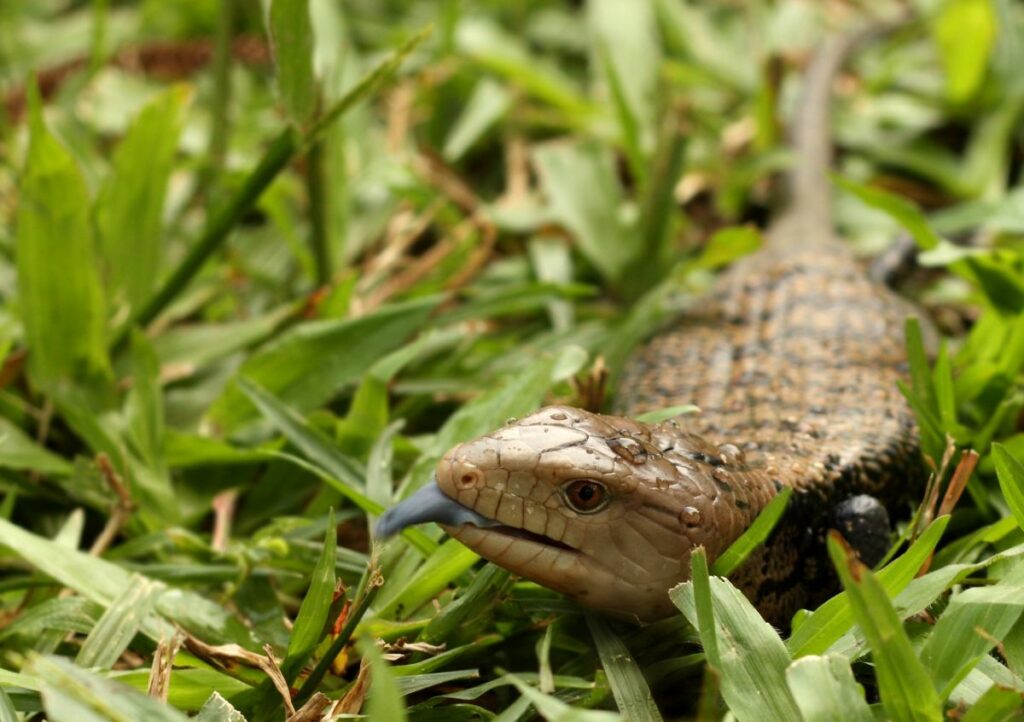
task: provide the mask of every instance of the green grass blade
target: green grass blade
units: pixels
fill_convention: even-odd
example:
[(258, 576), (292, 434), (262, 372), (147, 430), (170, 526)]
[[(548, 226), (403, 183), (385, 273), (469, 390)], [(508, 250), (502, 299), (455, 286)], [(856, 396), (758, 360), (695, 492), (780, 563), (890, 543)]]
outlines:
[(36, 656), (28, 661), (27, 670), (42, 681), (42, 697), (48, 720), (52, 722), (75, 722), (108, 720), (112, 722), (135, 722), (139, 720), (150, 722), (187, 722), (188, 718), (177, 710), (125, 685), (99, 677), (80, 668), (64, 658)]
[(73, 379), (86, 380), (109, 375), (109, 363), (105, 348), (105, 303), (95, 260), (94, 237), (89, 195), (84, 178), (73, 156), (49, 130), (44, 122), (37, 92), (32, 85), (30, 92), (31, 128), (16, 221), (16, 247), (19, 309), (29, 352), (28, 366), (33, 382), (40, 388), (51, 389), (60, 382)]
[(269, 13), (269, 34), (273, 46), (277, 78), (277, 88), (285, 107), (295, 123), (300, 127), (305, 124), (315, 110), (317, 96), (313, 65), (313, 50), (314, 40), (308, 0), (272, 0)]
[(113, 166), (100, 191), (96, 206), (96, 219), (108, 288), (113, 302), (127, 301), (133, 309), (139, 307), (151, 294), (157, 281), (163, 257), (163, 213), (168, 185), (191, 93), (187, 86), (180, 85), (163, 92), (143, 108), (114, 153)]
[(946, 699), (956, 686), (994, 646), (1008, 634), (1024, 611), (1024, 566), (1017, 564), (1009, 574), (992, 587), (969, 589), (954, 596), (920, 651), (920, 656), (942, 698)]
[[(814, 611), (799, 625), (786, 644), (794, 659), (810, 654), (822, 654), (846, 633), (855, 622), (848, 593), (844, 592), (829, 600)], [(903, 554), (877, 573), (877, 580), (887, 594), (892, 597), (900, 593), (914, 578), (918, 571), (931, 554), (938, 543), (949, 521), (949, 516), (944, 516), (933, 521), (912, 546)]]
[(636, 226), (624, 226), (619, 210), (623, 202), (623, 192), (614, 169), (613, 157), (596, 144), (567, 145), (563, 144), (549, 144), (535, 150), (534, 157), (541, 183), (547, 197), (553, 217), (572, 233), (573, 239), (582, 254), (611, 284), (618, 285), (624, 281), (623, 274), (633, 261), (639, 246)]
[(106, 610), (88, 636), (80, 649), (75, 661), (80, 667), (108, 669), (113, 667), (142, 626), (146, 618), (152, 611), (159, 586), (153, 581), (134, 575), (130, 585)]
[(382, 592), (381, 606), (377, 611), (377, 616), (384, 618), (395, 617), (401, 619), (407, 618), (475, 564), (480, 559), (477, 555), (454, 539), (448, 539), (429, 556), (412, 577), (407, 580), (394, 580), (390, 586), (386, 582)]
[(261, 386), (243, 376), (237, 382), (239, 388), (268, 421), (307, 457), (330, 475), (348, 485), (354, 490), (362, 493), (364, 489), (366, 472), (359, 463), (345, 454), (321, 432), (308, 424), (305, 419)]
[(328, 514), (328, 523), (322, 553), (312, 574), (309, 585), (294, 623), (293, 629), (282, 671), (289, 684), (293, 683), (297, 675), (310, 657), (323, 636), (328, 620), (328, 614), (333, 602), (336, 587), (335, 566), (335, 557), (337, 541), (337, 532), (333, 509)]
[(793, 662), (786, 670), (787, 682), (802, 716), (803, 722), (871, 722), (875, 719), (864, 697), (864, 691), (855, 680), (848, 660), (838, 655), (823, 656), (805, 656)]
[(307, 322), (290, 329), (267, 346), (249, 356), (240, 368), (235, 382), (231, 382), (207, 412), (211, 422), (229, 433), (255, 417), (256, 409), (236, 382), (238, 378), (247, 378), (300, 412), (311, 410), (328, 401), (341, 389), (354, 382), (380, 357), (397, 348), (410, 336), (422, 328), (429, 315), (442, 299), (437, 295), (387, 306), (376, 312), (354, 319), (336, 319)]
[[(104, 607), (108, 607), (134, 583), (132, 575), (116, 564), (60, 545), (26, 531), (0, 518), (0, 544), (6, 545), (42, 572)], [(246, 629), (221, 606), (197, 594), (179, 589), (165, 589), (156, 599), (156, 611), (211, 643), (232, 642), (251, 647), (254, 643)], [(175, 630), (160, 617), (150, 616), (143, 625), (142, 631), (155, 641), (170, 637)]]
[(384, 659), (379, 649), (372, 640), (366, 639), (361, 645), (363, 655), (369, 659), (371, 671), (371, 683), (366, 711), (367, 719), (394, 722), (403, 722), (408, 719), (403, 696), (400, 690), (394, 673), (390, 666)]
[(726, 580), (709, 576), (705, 555), (702, 549), (691, 555), (692, 573), (690, 582), (683, 583), (670, 591), (670, 598), (699, 631), (709, 663), (721, 676), (721, 694), (738, 720), (764, 720), (783, 722), (799, 719), (799, 711), (786, 683), (786, 669), (791, 662), (785, 646), (773, 628), (767, 624), (742, 593)]
[(996, 443), (991, 446), (1000, 487), (1002, 491), (1007, 504), (1019, 526), (1024, 530), (1024, 465), (1017, 459), (1001, 444)]
[(207, 700), (193, 719), (193, 722), (246, 722), (245, 717), (228, 702), (220, 693), (215, 691)]
[(931, 20), (931, 30), (946, 72), (946, 88), (949, 99), (954, 103), (963, 103), (973, 96), (984, 79), (993, 50), (1000, 22), (994, 4), (988, 0), (956, 0), (943, 4)]
[(1000, 686), (993, 686), (961, 717), (961, 722), (1010, 722), (1019, 721), (1024, 714), (1024, 696), (1020, 691)]
[(784, 513), (789, 500), (794, 490), (787, 487), (780, 492), (769, 502), (743, 534), (724, 551), (715, 561), (712, 566), (711, 573), (718, 576), (727, 576), (737, 569), (748, 557), (751, 553), (767, 539)]
[(631, 722), (661, 722), (662, 718), (641, 670), (620, 637), (614, 633), (606, 621), (591, 613), (587, 613), (587, 622), (619, 711)]
[(941, 702), (926, 669), (917, 656), (889, 599), (887, 591), (866, 566), (860, 562), (837, 533), (832, 532), (828, 541), (829, 552), (849, 599), (852, 612), (871, 648), (881, 700), (889, 716), (896, 722), (941, 722), (943, 717)]
[(341, 98), (325, 111), (318, 121), (302, 136), (291, 125), (282, 131), (273, 141), (257, 165), (246, 177), (238, 191), (218, 210), (213, 213), (196, 243), (152, 297), (130, 320), (115, 340), (115, 346), (121, 343), (132, 326), (146, 326), (162, 312), (188, 285), (205, 263), (224, 243), (231, 232), (285, 167), (309, 145), (315, 142), (331, 124), (356, 104), (364, 100), (386, 80), (394, 74), (404, 59), (427, 35), (429, 31), (423, 31), (413, 37), (365, 76)]
[(0, 685), (0, 722), (19, 722), (19, 716), (8, 694), (3, 689)]
[(74, 466), (62, 457), (49, 451), (34, 441), (17, 426), (0, 416), (0, 467), (10, 469), (32, 471), (47, 476), (66, 476), (72, 473)]

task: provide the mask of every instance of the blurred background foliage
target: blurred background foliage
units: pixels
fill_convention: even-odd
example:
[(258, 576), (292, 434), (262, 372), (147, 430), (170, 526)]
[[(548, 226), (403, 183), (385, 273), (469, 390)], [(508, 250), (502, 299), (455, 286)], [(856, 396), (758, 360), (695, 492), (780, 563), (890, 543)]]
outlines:
[[(916, 719), (1007, 719), (1020, 712), (1023, 665), (1024, 392), (1024, 188), (1021, 184), (1024, 14), (1011, 0), (690, 3), (679, 0), (556, 2), (438, 0), (111, 1), (5, 0), (0, 6), (0, 652), (0, 719), (182, 719), (282, 719), (293, 705), (384, 719), (721, 719)], [(627, 353), (669, 317), (696, 303), (717, 269), (760, 245), (758, 232), (780, 205), (785, 130), (809, 53), (826, 33), (907, 14), (910, 21), (854, 58), (836, 86), (837, 225), (867, 265), (911, 237), (919, 250), (915, 266), (895, 279), (945, 337), (929, 357), (912, 325), (910, 398), (938, 481), (887, 567), (875, 576), (853, 565), (845, 594), (804, 618), (785, 644), (724, 581), (699, 575), (676, 593), (681, 617), (645, 629), (613, 625), (479, 560), (429, 527), (373, 550), (369, 525), (382, 509), (422, 485), (447, 447), (551, 401), (600, 407)]]

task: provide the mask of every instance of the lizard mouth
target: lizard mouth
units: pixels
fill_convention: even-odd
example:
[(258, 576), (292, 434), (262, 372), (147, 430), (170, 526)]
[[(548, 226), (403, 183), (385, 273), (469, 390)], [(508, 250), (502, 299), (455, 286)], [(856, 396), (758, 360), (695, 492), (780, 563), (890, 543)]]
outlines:
[(579, 553), (578, 550), (564, 543), (541, 534), (531, 532), (525, 529), (499, 524), (496, 526), (490, 526), (480, 531), (486, 534), (497, 534), (541, 545), (558, 549), (562, 551), (573, 553)]
[(573, 553), (579, 553), (576, 549), (555, 539), (521, 528), (509, 526), (481, 514), (461, 504), (444, 493), (436, 482), (432, 481), (417, 492), (383, 514), (376, 525), (376, 534), (382, 538), (389, 537), (412, 525), (430, 522), (435, 522), (443, 526), (452, 528), (453, 536), (458, 536), (458, 528), (468, 526), (477, 528), (478, 533), (508, 537)]

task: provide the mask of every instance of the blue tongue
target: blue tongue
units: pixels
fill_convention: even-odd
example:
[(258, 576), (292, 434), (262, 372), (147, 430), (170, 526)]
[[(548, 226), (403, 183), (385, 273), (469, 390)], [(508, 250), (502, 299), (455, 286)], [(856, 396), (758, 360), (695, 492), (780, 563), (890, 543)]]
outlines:
[(411, 496), (385, 512), (379, 519), (376, 525), (376, 535), (380, 538), (387, 538), (409, 526), (429, 522), (434, 522), (451, 526), (469, 524), (481, 527), (500, 526), (500, 522), (489, 519), (462, 505), (444, 494), (435, 481), (432, 481)]

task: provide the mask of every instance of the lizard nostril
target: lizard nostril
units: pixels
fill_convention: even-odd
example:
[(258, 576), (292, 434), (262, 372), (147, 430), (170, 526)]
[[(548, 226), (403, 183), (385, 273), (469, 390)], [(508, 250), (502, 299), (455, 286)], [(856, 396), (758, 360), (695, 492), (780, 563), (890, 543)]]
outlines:
[(474, 487), (477, 485), (479, 478), (479, 472), (467, 471), (458, 477), (457, 484), (460, 488), (466, 489)]

